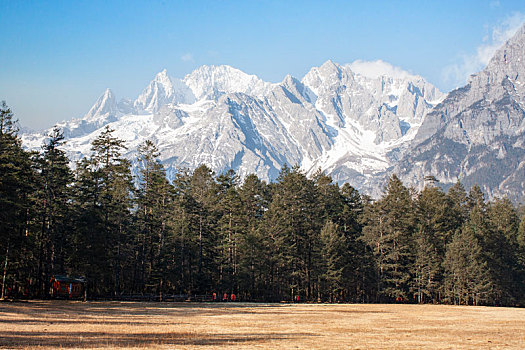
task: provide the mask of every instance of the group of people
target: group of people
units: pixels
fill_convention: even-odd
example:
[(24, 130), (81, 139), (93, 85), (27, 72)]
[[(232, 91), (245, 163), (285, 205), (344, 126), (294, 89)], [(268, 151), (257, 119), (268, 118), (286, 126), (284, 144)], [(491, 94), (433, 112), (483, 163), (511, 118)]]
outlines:
[[(236, 296), (234, 293), (231, 294), (228, 299), (228, 294), (226, 293), (224, 293), (222, 300), (223, 301), (225, 302), (230, 301), (235, 302), (237, 297)], [(213, 302), (218, 301), (217, 295), (218, 294), (214, 292), (212, 296), (213, 298)]]

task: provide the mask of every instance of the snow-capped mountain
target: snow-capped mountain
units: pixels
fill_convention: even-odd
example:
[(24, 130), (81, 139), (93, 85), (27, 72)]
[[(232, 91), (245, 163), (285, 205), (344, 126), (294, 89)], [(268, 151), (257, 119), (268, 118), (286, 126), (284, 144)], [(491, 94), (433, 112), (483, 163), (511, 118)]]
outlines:
[[(138, 145), (149, 138), (159, 146), (161, 158), (172, 175), (179, 168), (194, 168), (202, 164), (208, 165), (218, 174), (232, 167), (241, 177), (253, 172), (265, 180), (275, 179), (284, 164), (293, 165), (297, 164), (310, 174), (320, 168), (332, 174), (339, 183), (347, 181), (359, 188), (364, 188), (368, 178), (391, 167), (404, 152), (414, 137), (426, 114), (443, 98), (443, 94), (420, 77), (409, 74), (380, 61), (369, 63), (366, 70), (362, 64), (353, 71), (352, 65), (342, 65), (329, 61), (318, 67), (313, 68), (300, 80), (288, 75), (281, 83), (269, 83), (229, 66), (202, 66), (180, 80), (169, 77), (165, 70), (157, 74), (153, 80), (135, 100), (122, 100), (118, 102), (108, 89), (83, 118), (59, 123), (67, 138), (66, 150), (73, 161), (89, 154), (92, 141), (98, 136), (103, 126), (108, 125), (116, 131), (114, 135), (126, 141), (129, 157), (135, 157)], [(47, 132), (23, 134), (23, 143), (28, 148), (39, 149)]]
[(203, 65), (188, 75), (183, 80), (184, 84), (190, 88), (197, 100), (206, 99), (215, 99), (226, 93), (243, 93), (251, 96), (258, 97), (265, 96), (270, 90), (273, 84), (263, 81), (254, 75), (250, 75), (232, 67), (226, 65), (216, 66), (211, 66)]
[[(139, 112), (146, 112), (155, 113), (163, 106), (167, 104), (177, 104), (181, 103), (190, 104), (196, 100), (191, 90), (180, 80), (170, 78), (167, 73), (166, 69), (165, 69), (156, 75), (154, 79), (142, 93), (138, 97), (133, 104), (134, 108)], [(131, 112), (136, 112), (132, 110)]]
[(370, 177), (389, 168), (405, 151), (407, 146), (415, 135), (425, 116), (444, 96), (439, 90), (420, 77), (411, 75), (398, 69), (399, 74), (388, 76), (382, 71), (385, 65), (394, 68), (382, 62), (368, 62), (368, 70), (361, 73), (353, 72), (350, 65), (341, 66), (329, 61), (319, 67), (312, 68), (304, 78), (303, 82), (310, 92), (316, 108), (325, 118), (325, 122), (334, 132), (334, 145), (311, 164), (311, 171), (318, 168), (325, 170), (340, 182), (351, 180), (352, 185), (367, 190), (367, 182)]
[(471, 76), (467, 85), (451, 92), (443, 102), (427, 115), (414, 140), (411, 149), (394, 170), (407, 183), (421, 188), (424, 176), (431, 175), (436, 177), (443, 186), (448, 186), (459, 179), (467, 188), (477, 183), (490, 197), (506, 195), (516, 201), (525, 200), (525, 25), (502, 47), (498, 50), (484, 70)]

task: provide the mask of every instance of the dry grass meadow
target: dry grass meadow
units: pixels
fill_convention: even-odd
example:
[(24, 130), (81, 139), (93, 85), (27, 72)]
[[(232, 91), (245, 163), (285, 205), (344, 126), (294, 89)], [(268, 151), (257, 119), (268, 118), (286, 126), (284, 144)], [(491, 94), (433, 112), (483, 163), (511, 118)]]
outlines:
[(77, 302), (67, 301), (33, 301), (29, 302), (0, 302), (0, 348), (16, 349), (31, 348), (44, 349), (99, 348), (178, 349), (294, 349), (419, 349), (423, 348), (440, 349), (525, 349), (525, 309), (480, 307), (465, 307), (434, 305), (373, 305), (286, 304), (200, 303)]

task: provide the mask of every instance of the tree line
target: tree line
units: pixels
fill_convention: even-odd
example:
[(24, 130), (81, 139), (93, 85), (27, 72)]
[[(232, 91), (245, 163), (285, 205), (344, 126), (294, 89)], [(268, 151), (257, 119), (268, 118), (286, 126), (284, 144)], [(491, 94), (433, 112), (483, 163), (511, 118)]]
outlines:
[(64, 136), (55, 128), (38, 153), (23, 150), (11, 109), (3, 102), (0, 108), (0, 254), (2, 260), (2, 295), (26, 295), (43, 298), (49, 295), (50, 278), (56, 274), (86, 277), (90, 296), (113, 297), (132, 295), (212, 294), (233, 293), (241, 300), (266, 301), (295, 300), (333, 302), (403, 302), (487, 305), (524, 305), (525, 298), (525, 219), (507, 198), (486, 201), (480, 187), (474, 186), (467, 192), (459, 182), (446, 192), (433, 185), (419, 192), (408, 188), (393, 174), (381, 198), (373, 200), (346, 184), (339, 186), (321, 170), (309, 179), (298, 167), (283, 167), (277, 180), (269, 184), (252, 174), (241, 181), (232, 169), (216, 176), (205, 164), (194, 170), (179, 170), (172, 182), (168, 181), (155, 144), (147, 140), (139, 147), (135, 167), (137, 174), (132, 174), (130, 161), (123, 157), (126, 147), (108, 126), (92, 143), (92, 155), (79, 160), (73, 168), (63, 150)]

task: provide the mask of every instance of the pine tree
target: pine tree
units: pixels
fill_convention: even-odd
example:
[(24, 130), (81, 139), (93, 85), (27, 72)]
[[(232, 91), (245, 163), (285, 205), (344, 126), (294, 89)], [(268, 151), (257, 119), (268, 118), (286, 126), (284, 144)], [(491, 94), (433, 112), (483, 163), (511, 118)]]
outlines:
[(442, 266), (447, 244), (451, 239), (456, 229), (454, 209), (452, 202), (441, 190), (435, 187), (426, 187), (419, 195), (416, 203), (417, 227), (415, 232), (416, 254), (414, 283), (412, 289), (412, 293), (415, 297), (416, 301), (420, 303), (427, 301), (438, 302), (440, 299), (441, 289), (443, 278), (443, 271)]
[(345, 283), (345, 274), (349, 266), (348, 262), (349, 248), (346, 238), (339, 228), (338, 225), (327, 219), (320, 236), (322, 244), (321, 253), (323, 269), (321, 276), (323, 283), (319, 287), (319, 297), (322, 293), (328, 295), (328, 301), (332, 302), (344, 300), (344, 296), (347, 286)]
[(35, 178), (30, 158), (30, 154), (22, 149), (13, 113), (3, 100), (0, 106), (0, 253), (2, 257), (2, 273), (1, 298), (5, 297), (7, 288), (12, 289), (12, 293), (22, 293), (29, 283), (33, 273), (33, 250), (34, 238), (30, 234), (29, 225), (31, 220), (30, 213), (32, 199), (30, 195), (34, 192)]
[(218, 191), (218, 199), (216, 211), (218, 215), (217, 230), (218, 228), (219, 263), (219, 286), (224, 292), (239, 294), (239, 267), (240, 257), (239, 246), (241, 238), (247, 231), (242, 213), (242, 202), (237, 189), (239, 179), (233, 170), (229, 171), (217, 177)]
[(287, 168), (283, 169), (274, 188), (271, 204), (265, 218), (265, 230), (271, 241), (273, 260), (272, 277), (276, 283), (274, 293), (282, 297), (291, 298), (296, 295), (301, 295), (308, 300), (312, 300), (317, 296), (314, 292), (321, 271), (318, 265), (320, 250), (320, 233), (322, 226), (323, 208), (319, 206), (319, 194), (314, 182), (308, 178), (295, 166), (291, 171)]
[(413, 205), (410, 191), (403, 185), (396, 175), (392, 175), (387, 186), (386, 193), (380, 200), (366, 208), (363, 218), (365, 225), (363, 229), (363, 240), (373, 249), (379, 276), (378, 292), (383, 299), (392, 301), (397, 298), (407, 299), (409, 295), (409, 288), (414, 259), (412, 238), (414, 227)]
[(486, 209), (486, 205), (485, 198), (484, 194), (478, 185), (476, 183), (470, 190), (466, 199), (466, 206), (470, 213), (474, 208), (477, 208), (483, 211)]
[(487, 216), (487, 205), (484, 200), (484, 196), (478, 186), (474, 186), (467, 197), (467, 206), (469, 210), (469, 217), (462, 227), (456, 234), (453, 241), (448, 248), (445, 264), (447, 273), (446, 280), (446, 293), (455, 303), (476, 304), (474, 305), (492, 303), (503, 295), (495, 273), (494, 248), (492, 243), (496, 233)]
[(173, 208), (174, 196), (173, 188), (167, 181), (164, 169), (158, 160), (159, 153), (157, 148), (152, 141), (148, 140), (139, 146), (139, 175), (136, 199), (138, 207), (136, 213), (136, 228), (138, 241), (134, 245), (138, 250), (136, 255), (139, 257), (138, 266), (135, 270), (139, 275), (140, 285), (138, 289), (142, 292), (154, 292), (162, 295), (165, 282), (165, 276), (169, 273), (168, 265), (173, 266), (169, 252), (167, 248), (174, 247), (173, 237), (170, 233), (170, 228), (168, 224), (168, 219)]
[(268, 281), (267, 276), (271, 276), (271, 269), (270, 246), (267, 237), (263, 234), (262, 223), (264, 213), (267, 211), (270, 200), (270, 192), (266, 183), (262, 181), (255, 175), (251, 174), (246, 177), (243, 184), (239, 189), (239, 194), (241, 201), (241, 212), (246, 232), (240, 237), (239, 248), (239, 277), (240, 291), (247, 299), (264, 299), (267, 290), (271, 289), (271, 281)]
[(486, 213), (488, 224), (490, 228), (487, 235), (483, 238), (484, 246), (484, 252), (491, 276), (494, 282), (493, 299), (493, 303), (498, 304), (512, 305), (520, 298), (519, 254), (518, 235), (519, 221), (516, 209), (508, 199), (497, 199), (489, 204)]
[(93, 141), (92, 146), (93, 156), (89, 159), (84, 159), (77, 164), (75, 187), (76, 218), (77, 234), (74, 239), (77, 249), (76, 269), (87, 276), (90, 290), (96, 294), (120, 294), (122, 265), (125, 260), (123, 249), (128, 243), (130, 238), (127, 233), (130, 222), (130, 212), (132, 204), (131, 196), (133, 189), (129, 160), (122, 158), (122, 153), (125, 148), (123, 141), (113, 136), (114, 131), (107, 126), (101, 134)]
[(466, 304), (464, 305), (477, 304), (485, 300), (487, 292), (489, 288), (489, 278), (487, 274), (486, 265), (482, 257), (482, 249), (470, 224), (466, 223), (462, 229), (457, 231), (448, 245), (444, 262), (445, 274), (445, 297), (451, 302), (457, 305)]
[(175, 193), (175, 200), (172, 213), (169, 218), (169, 225), (173, 233), (173, 239), (174, 245), (171, 249), (174, 254), (173, 266), (172, 270), (174, 274), (173, 289), (179, 291), (180, 294), (190, 294), (195, 292), (201, 284), (198, 268), (201, 255), (200, 255), (202, 243), (201, 236), (197, 234), (202, 231), (202, 209), (199, 204), (192, 195), (192, 174), (186, 170), (181, 170), (177, 174), (173, 182)]
[(198, 229), (193, 233), (198, 244), (197, 269), (195, 278), (196, 284), (196, 291), (200, 294), (209, 293), (217, 282), (218, 271), (217, 262), (217, 233), (216, 229), (217, 217), (215, 210), (217, 201), (217, 186), (211, 169), (203, 165), (194, 170), (190, 181), (191, 195), (195, 202), (196, 207), (194, 209), (196, 213), (198, 222)]
[(42, 147), (44, 152), (36, 158), (37, 177), (38, 189), (36, 193), (37, 200), (39, 229), (38, 242), (38, 275), (39, 295), (44, 297), (49, 289), (49, 281), (52, 275), (58, 273), (62, 274), (66, 273), (68, 254), (68, 247), (67, 242), (68, 234), (72, 227), (69, 222), (69, 216), (70, 186), (73, 180), (72, 172), (69, 166), (69, 160), (60, 148), (64, 143), (64, 137), (60, 129), (54, 128), (47, 141)]
[(458, 180), (448, 191), (447, 196), (452, 205), (453, 216), (452, 216), (454, 231), (461, 228), (461, 227), (468, 217), (467, 194), (462, 184)]
[[(347, 261), (344, 275), (346, 290), (346, 300), (357, 302), (364, 302), (373, 299), (376, 292), (377, 278), (372, 249), (366, 245), (362, 238), (362, 217), (364, 210), (364, 204), (363, 199), (356, 189), (346, 183), (339, 189), (344, 203), (340, 217), (339, 224), (348, 245), (347, 252)], [(368, 199), (364, 198), (365, 202)]]

